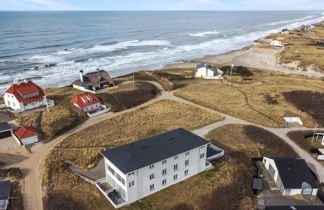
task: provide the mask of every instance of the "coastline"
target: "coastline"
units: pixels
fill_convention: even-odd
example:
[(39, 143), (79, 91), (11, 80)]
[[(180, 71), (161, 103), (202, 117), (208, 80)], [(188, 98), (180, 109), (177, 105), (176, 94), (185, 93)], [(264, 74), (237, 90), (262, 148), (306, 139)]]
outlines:
[(287, 74), (294, 74), (307, 76), (314, 77), (324, 77), (324, 74), (319, 72), (313, 71), (307, 71), (295, 70), (287, 68), (279, 64), (278, 60), (276, 57), (278, 53), (280, 53), (283, 48), (257, 48), (258, 43), (255, 44), (248, 46), (242, 48), (238, 50), (234, 50), (221, 54), (209, 55), (199, 58), (191, 60), (187, 62), (168, 64), (164, 66), (161, 70), (165, 69), (176, 68), (195, 68), (198, 63), (207, 63), (213, 65), (229, 65), (233, 64), (236, 66), (242, 66), (259, 69), (267, 71), (274, 71), (281, 72)]

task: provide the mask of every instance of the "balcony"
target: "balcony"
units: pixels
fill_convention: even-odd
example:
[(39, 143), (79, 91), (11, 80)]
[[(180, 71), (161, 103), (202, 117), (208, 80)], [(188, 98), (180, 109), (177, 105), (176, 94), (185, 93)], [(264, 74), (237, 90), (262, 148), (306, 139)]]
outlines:
[(215, 146), (211, 144), (209, 146), (208, 144), (207, 151), (207, 161), (212, 161), (220, 158), (224, 156), (224, 150)]
[(117, 190), (112, 188), (106, 180), (106, 178), (104, 178), (97, 180), (96, 183), (97, 188), (102, 192), (104, 196), (108, 199), (115, 208), (119, 208), (127, 204), (126, 200), (119, 194)]

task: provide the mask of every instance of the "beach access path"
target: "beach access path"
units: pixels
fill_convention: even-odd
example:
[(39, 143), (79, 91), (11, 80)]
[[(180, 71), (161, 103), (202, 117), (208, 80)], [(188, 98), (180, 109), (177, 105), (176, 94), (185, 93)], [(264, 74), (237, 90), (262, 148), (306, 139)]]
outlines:
[(156, 98), (136, 107), (116, 113), (111, 112), (88, 120), (84, 123), (73, 129), (57, 137), (48, 143), (39, 143), (34, 146), (30, 154), (26, 154), (26, 159), (16, 164), (10, 165), (10, 167), (21, 167), (23, 174), (23, 184), (22, 191), (24, 202), (24, 206), (25, 210), (40, 210), (44, 209), (42, 199), (44, 193), (41, 184), (44, 167), (44, 161), (46, 157), (50, 152), (54, 146), (70, 135), (102, 121), (107, 120), (119, 115), (129, 112), (131, 112), (154, 103), (161, 100), (171, 100), (191, 105), (201, 109), (209, 111), (212, 113), (218, 114), (224, 117), (224, 120), (203, 127), (195, 130), (193, 132), (200, 136), (205, 136), (212, 130), (225, 125), (232, 124), (252, 125), (260, 127), (269, 131), (279, 136), (294, 149), (299, 156), (305, 160), (318, 176), (319, 181), (324, 182), (324, 168), (321, 164), (305, 151), (302, 149), (287, 136), (287, 132), (302, 129), (278, 128), (270, 128), (262, 126), (236, 118), (232, 116), (219, 112), (178, 97), (174, 95), (174, 91), (166, 92), (159, 83), (156, 82), (146, 81), (154, 85), (161, 91), (161, 95)]

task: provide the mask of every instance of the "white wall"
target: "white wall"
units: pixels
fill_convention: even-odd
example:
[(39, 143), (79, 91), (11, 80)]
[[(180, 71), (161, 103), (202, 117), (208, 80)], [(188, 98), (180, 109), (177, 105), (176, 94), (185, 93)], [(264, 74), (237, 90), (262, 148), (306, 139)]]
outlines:
[(31, 144), (38, 142), (38, 136), (31, 136), (33, 137), (29, 137), (27, 138), (21, 139), (22, 144), (26, 145)]
[(42, 100), (33, 102), (26, 104), (22, 103), (24, 102), (19, 102), (13, 94), (5, 93), (4, 98), (6, 106), (9, 107), (14, 110), (18, 112), (22, 112), (28, 110), (34, 109), (42, 106), (46, 106), (46, 100), (44, 97)]
[[(207, 145), (204, 145), (203, 148), (197, 148), (189, 151), (189, 155), (185, 155), (185, 153), (179, 154), (176, 160), (172, 157), (166, 159), (167, 163), (163, 165), (162, 160), (154, 164), (154, 168), (150, 170), (149, 166), (142, 168), (138, 170), (134, 171), (134, 175), (127, 176), (127, 183), (128, 203), (131, 203), (156, 192), (167, 187), (177, 183), (194, 175), (198, 174), (206, 169), (206, 163)], [(129, 188), (128, 183), (135, 180), (135, 186)], [(174, 165), (178, 163), (178, 170), (174, 172)], [(162, 175), (162, 170), (164, 169), (168, 170), (166, 175)], [(185, 161), (189, 159), (189, 165), (185, 167)], [(150, 189), (150, 185), (154, 184), (154, 189), (152, 192)], [(162, 181), (165, 179), (167, 180), (166, 185), (162, 185)], [(188, 176), (183, 175), (185, 170), (188, 170)], [(154, 179), (150, 180), (150, 175), (154, 173)], [(205, 154), (203, 159), (200, 159), (200, 154)], [(176, 173), (178, 177), (177, 180), (174, 180), (174, 176)]]

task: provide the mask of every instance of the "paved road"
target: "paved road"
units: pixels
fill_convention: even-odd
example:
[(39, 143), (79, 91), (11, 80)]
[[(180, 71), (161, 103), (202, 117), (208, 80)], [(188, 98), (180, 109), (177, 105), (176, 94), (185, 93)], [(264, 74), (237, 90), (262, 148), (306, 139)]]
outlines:
[(149, 83), (154, 84), (161, 92), (160, 96), (141, 105), (118, 113), (109, 113), (93, 118), (91, 118), (84, 123), (64, 134), (54, 139), (50, 142), (46, 144), (39, 143), (34, 146), (31, 154), (26, 154), (27, 159), (12, 166), (19, 167), (22, 169), (24, 177), (23, 181), (24, 181), (22, 193), (23, 194), (25, 210), (39, 210), (43, 209), (42, 196), (43, 198), (43, 192), (41, 188), (41, 181), (42, 177), (44, 160), (54, 146), (65, 138), (74, 133), (82, 130), (92, 125), (125, 113), (133, 111), (161, 100), (172, 100), (194, 106), (211, 112), (223, 116), (225, 120), (214, 123), (193, 131), (196, 135), (204, 136), (214, 129), (225, 125), (232, 124), (255, 125), (263, 128), (279, 136), (293, 148), (299, 156), (307, 161), (310, 166), (317, 174), (321, 182), (324, 182), (324, 167), (306, 152), (288, 138), (287, 133), (294, 129), (282, 128), (270, 128), (254, 124), (214, 110), (210, 109), (175, 96), (173, 91), (169, 92), (165, 92), (159, 83), (149, 81)]

